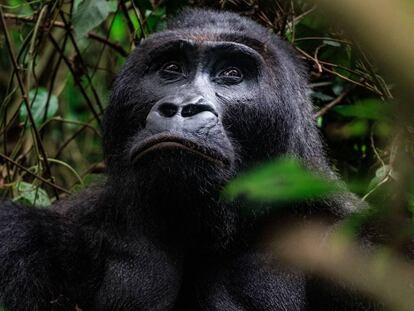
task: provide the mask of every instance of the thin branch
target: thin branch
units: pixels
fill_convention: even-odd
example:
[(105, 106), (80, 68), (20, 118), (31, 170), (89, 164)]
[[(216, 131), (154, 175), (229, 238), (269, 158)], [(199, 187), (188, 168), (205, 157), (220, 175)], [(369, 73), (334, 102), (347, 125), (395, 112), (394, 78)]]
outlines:
[(138, 45), (140, 38), (137, 38), (135, 28), (129, 16), (128, 10), (123, 1), (120, 1), (120, 6), (126, 21), (127, 27), (128, 25), (129, 30), (133, 37), (133, 41), (134, 45)]
[(29, 174), (39, 180), (52, 187), (55, 191), (58, 190), (65, 193), (70, 194), (70, 192), (62, 187), (38, 175), (32, 172), (31, 171), (12, 159), (1, 153), (0, 152), (0, 157), (2, 158), (9, 163), (10, 163)]
[[(15, 71), (16, 77), (23, 99), (25, 105), (27, 110), (29, 119), (32, 126), (33, 131), (35, 138), (36, 144), (38, 145), (39, 151), (43, 160), (45, 167), (45, 171), (51, 180), (53, 180), (53, 178), (49, 164), (47, 160), (47, 155), (41, 140), (41, 138), (36, 126), (33, 116), (31, 112), (29, 99), (19, 72), (19, 68), (16, 57), (13, 50), (11, 40), (9, 35), (4, 17), (3, 9), (0, 6), (0, 19), (5, 35), (6, 43), (11, 60)], [(59, 199), (58, 193), (54, 187), (53, 189), (57, 200)]]
[(350, 82), (350, 83), (358, 85), (371, 91), (381, 96), (383, 94), (375, 88), (370, 85), (359, 82), (349, 78), (333, 70), (326, 67), (327, 66), (337, 67), (345, 70), (352, 73), (356, 74), (355, 72), (349, 69), (342, 66), (315, 59), (315, 58), (303, 50), (297, 47), (296, 46), (296, 50), (303, 55), (308, 59), (312, 60), (316, 64), (320, 64), (322, 67), (323, 71), (325, 71), (332, 74), (337, 76), (346, 81)]
[(339, 103), (349, 94), (350, 90), (347, 90), (344, 92), (336, 98), (326, 105), (313, 115), (313, 118), (316, 119), (321, 116), (325, 114), (336, 105)]
[[(82, 126), (71, 135), (59, 148), (54, 157), (55, 158), (59, 158), (59, 157), (62, 152), (67, 146), (72, 141), (86, 128), (90, 126), (87, 124), (85, 124)], [(93, 119), (89, 121), (90, 123)]]
[[(4, 18), (6, 19), (15, 20), (16, 23), (20, 22), (24, 22), (35, 23), (37, 19), (36, 20), (35, 16), (22, 16), (8, 13), (4, 13)], [(59, 21), (56, 21), (52, 23), (48, 22), (45, 22), (44, 26), (48, 27), (52, 26), (61, 28), (65, 28), (65, 24), (64, 23)]]
[[(98, 42), (102, 43), (106, 45), (124, 57), (128, 56), (129, 53), (119, 44), (111, 41), (107, 38), (101, 36), (93, 32), (88, 32), (87, 37)], [(4, 13), (5, 18), (11, 20), (15, 20), (16, 22), (35, 23), (36, 21), (35, 16), (21, 16), (13, 14), (8, 13)], [(65, 24), (60, 21), (55, 21), (51, 23), (50, 21), (45, 21), (44, 26), (39, 28), (40, 31), (49, 31), (49, 27), (56, 27), (66, 29)], [(70, 30), (73, 30), (73, 27), (70, 27)]]
[(87, 103), (87, 104), (98, 123), (101, 127), (101, 121), (99, 116), (93, 105), (86, 92), (82, 85), (80, 80), (78, 76), (72, 67), (70, 62), (66, 56), (65, 56), (63, 51), (60, 48), (58, 44), (52, 35), (52, 34), (49, 33), (49, 37), (56, 50), (61, 54), (74, 79), (75, 82), (78, 86)]
[(88, 82), (93, 94), (95, 98), (96, 105), (98, 106), (101, 113), (103, 112), (103, 106), (98, 95), (96, 90), (93, 85), (92, 80), (88, 73), (87, 72), (88, 70), (82, 57), (82, 53), (80, 51), (76, 41), (71, 30), (71, 26), (69, 22), (66, 19), (62, 10), (59, 13), (65, 25), (67, 31), (69, 35), (69, 39), (71, 40), (72, 44), (75, 49), (78, 58), (81, 65), (84, 69), (84, 74)]
[(116, 43), (109, 41), (109, 39), (92, 32), (88, 32), (88, 37), (97, 41), (104, 44), (104, 45), (108, 46), (114, 50), (114, 51), (118, 52), (121, 56), (126, 57), (130, 54), (120, 45)]

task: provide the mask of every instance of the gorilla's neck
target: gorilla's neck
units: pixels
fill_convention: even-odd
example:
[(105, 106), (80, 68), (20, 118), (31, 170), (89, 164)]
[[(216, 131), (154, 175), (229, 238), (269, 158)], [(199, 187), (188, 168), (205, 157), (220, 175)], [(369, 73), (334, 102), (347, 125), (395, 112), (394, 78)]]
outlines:
[[(113, 216), (107, 216), (108, 222), (117, 219), (124, 224), (123, 229), (128, 230), (137, 230), (147, 234), (169, 239), (174, 238), (180, 239), (187, 247), (222, 249), (228, 247), (239, 229), (240, 225), (239, 212), (235, 204), (223, 202), (220, 198), (221, 185), (203, 184), (192, 182), (172, 182), (168, 178), (156, 180), (152, 179), (142, 180), (136, 178), (124, 179), (120, 183), (118, 178), (109, 179), (108, 185), (110, 196), (106, 199), (109, 212)], [(121, 221), (120, 217), (125, 217)]]

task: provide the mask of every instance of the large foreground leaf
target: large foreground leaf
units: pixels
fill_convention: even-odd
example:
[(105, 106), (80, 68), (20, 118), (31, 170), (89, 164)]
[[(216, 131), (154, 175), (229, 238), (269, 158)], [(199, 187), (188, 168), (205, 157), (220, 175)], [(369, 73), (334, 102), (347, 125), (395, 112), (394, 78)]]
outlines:
[(244, 174), (232, 181), (223, 192), (225, 197), (232, 200), (241, 195), (251, 200), (266, 201), (296, 201), (319, 198), (333, 193), (339, 191), (339, 189), (335, 182), (329, 181), (305, 168), (295, 159), (286, 158), (282, 158), (269, 163)]

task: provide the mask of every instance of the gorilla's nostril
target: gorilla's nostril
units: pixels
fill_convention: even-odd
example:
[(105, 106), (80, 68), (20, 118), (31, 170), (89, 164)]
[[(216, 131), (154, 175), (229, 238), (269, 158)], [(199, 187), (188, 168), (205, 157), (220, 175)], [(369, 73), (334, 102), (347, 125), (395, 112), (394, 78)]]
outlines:
[(190, 117), (202, 112), (207, 111), (211, 112), (215, 115), (217, 116), (218, 115), (214, 108), (209, 105), (203, 104), (189, 104), (185, 106), (182, 109), (181, 115), (184, 117)]
[(163, 116), (166, 117), (172, 117), (176, 114), (178, 110), (178, 106), (174, 104), (170, 103), (162, 103), (158, 108), (159, 113)]

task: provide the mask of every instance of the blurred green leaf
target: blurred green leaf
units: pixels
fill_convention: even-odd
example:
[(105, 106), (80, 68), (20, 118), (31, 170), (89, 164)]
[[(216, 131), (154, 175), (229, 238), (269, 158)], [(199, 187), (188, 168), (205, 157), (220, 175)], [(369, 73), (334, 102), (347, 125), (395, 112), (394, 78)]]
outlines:
[(387, 176), (391, 177), (392, 179), (397, 180), (398, 178), (398, 173), (389, 165), (385, 165), (378, 168), (375, 173), (375, 177), (371, 180), (367, 190), (371, 190), (384, 181)]
[[(368, 124), (366, 120), (356, 120), (354, 121), (349, 123), (340, 128), (338, 131), (339, 136), (343, 137), (348, 139), (354, 137), (359, 137), (363, 136), (368, 133), (369, 128)], [(362, 146), (361, 149), (362, 151)]]
[(334, 99), (332, 96), (325, 94), (321, 92), (312, 92), (311, 95), (313, 98), (318, 99), (325, 102), (328, 101), (330, 101)]
[(79, 36), (83, 36), (100, 24), (107, 18), (109, 14), (116, 11), (116, 1), (96, 0), (83, 0), (79, 5), (74, 13), (72, 21), (73, 26), (77, 35)]
[(378, 99), (368, 99), (366, 100), (362, 100), (357, 102), (352, 105), (339, 105), (334, 108), (334, 111), (343, 116), (348, 117), (357, 117), (361, 118), (377, 120), (381, 120), (389, 118), (389, 109), (387, 104)]
[(340, 191), (338, 187), (333, 181), (328, 181), (322, 177), (301, 166), (297, 160), (288, 158), (281, 158), (244, 174), (232, 181), (224, 190), (224, 196), (229, 199), (232, 200), (241, 195), (253, 200), (266, 201), (285, 201), (294, 200), (294, 201), (318, 198)]
[[(36, 126), (39, 126), (44, 120), (45, 113), (47, 108), (46, 119), (50, 118), (57, 112), (58, 108), (58, 99), (55, 95), (51, 95), (50, 100), (48, 106), (47, 104), (48, 94), (49, 96), (48, 90), (42, 87), (30, 90), (29, 95), (29, 99), (31, 106), (31, 112), (33, 116)], [(27, 120), (28, 116), (28, 112), (24, 103), (20, 110), (20, 120), (23, 122)], [(27, 125), (30, 126), (30, 122), (28, 122)]]
[(321, 116), (319, 116), (316, 120), (317, 127), (320, 128), (322, 127), (323, 123), (323, 117)]
[(340, 94), (342, 94), (344, 90), (344, 85), (343, 85), (341, 80), (337, 81), (337, 83), (333, 84), (332, 89), (332, 91), (335, 95), (340, 96)]
[(48, 207), (51, 203), (49, 198), (45, 190), (39, 187), (26, 182), (21, 181), (16, 183), (15, 188), (18, 195), (17, 197), (17, 201), (28, 204), (38, 207)]
[(392, 125), (388, 122), (383, 121), (379, 121), (375, 123), (374, 128), (374, 134), (382, 138), (386, 138), (390, 136), (392, 132)]
[(125, 32), (126, 26), (126, 24), (123, 18), (121, 13), (118, 13), (114, 18), (112, 27), (111, 28), (111, 38), (112, 38), (116, 41), (121, 41), (126, 38), (127, 34), (126, 30)]
[(411, 192), (408, 196), (408, 209), (411, 215), (411, 217), (414, 221), (414, 194), (412, 193)]
[(323, 43), (327, 45), (329, 45), (335, 47), (340, 47), (341, 45), (341, 43), (336, 41), (330, 40), (323, 40)]
[(147, 24), (148, 31), (151, 33), (151, 32), (160, 31), (164, 29), (165, 29), (166, 25), (165, 18), (166, 10), (165, 12), (165, 7), (159, 7), (153, 11), (149, 10), (145, 12)]

